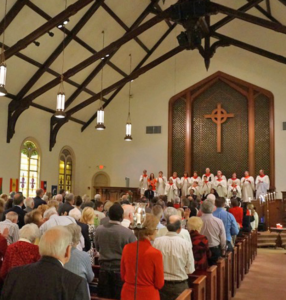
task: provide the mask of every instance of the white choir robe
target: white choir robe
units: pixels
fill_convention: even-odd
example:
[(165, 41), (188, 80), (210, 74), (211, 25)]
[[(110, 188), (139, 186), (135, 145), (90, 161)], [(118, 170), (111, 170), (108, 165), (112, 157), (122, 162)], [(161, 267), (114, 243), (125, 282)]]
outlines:
[(233, 182), (234, 183), (238, 186), (241, 187), (241, 183), (240, 179), (236, 178), (234, 181), (231, 177), (229, 180), (228, 178), (228, 187), (232, 186)]
[[(194, 194), (198, 196), (201, 195), (202, 180), (200, 176), (195, 177), (191, 177), (190, 180), (190, 185), (192, 189), (193, 187), (194, 193)], [(189, 194), (189, 189), (188, 192)]]
[(173, 178), (175, 177), (170, 177), (169, 180), (172, 179), (173, 180), (173, 184), (175, 184), (178, 190), (179, 189), (181, 188), (181, 181), (179, 177)]
[(182, 192), (181, 196), (184, 197), (187, 195), (188, 195), (188, 189), (190, 186), (190, 179), (189, 177), (185, 178), (186, 177), (181, 177), (180, 184), (181, 190), (181, 194)]
[(166, 194), (165, 193), (165, 188), (167, 181), (166, 177), (162, 176), (164, 177), (159, 177), (155, 180), (157, 180), (157, 194), (158, 196)]
[(262, 178), (259, 174), (256, 178), (255, 185), (256, 183), (256, 199), (259, 199), (260, 196), (266, 194), (267, 194), (267, 190), (269, 190), (270, 182), (269, 177), (266, 175), (265, 174)]
[(209, 175), (204, 174), (202, 177), (202, 184), (201, 193), (202, 195), (207, 194), (209, 194), (212, 188), (213, 188), (214, 180), (214, 175), (212, 174), (207, 174)]
[(214, 188), (215, 188), (217, 192), (220, 197), (226, 197), (227, 195), (227, 183), (225, 179), (216, 179), (214, 182)]
[(227, 198), (229, 198), (229, 199), (233, 197), (234, 196), (234, 192), (236, 192), (236, 197), (241, 198), (241, 187), (238, 185), (234, 186), (236, 187), (232, 186), (229, 186), (228, 189), (228, 193)]
[[(247, 178), (243, 177), (241, 180), (242, 196), (243, 203), (244, 202), (251, 202), (252, 198), (253, 200), (254, 195), (253, 193), (255, 188), (254, 187), (254, 178), (251, 176), (250, 176)], [(248, 182), (249, 181), (251, 182)]]
[(148, 188), (148, 176), (145, 177), (144, 175), (141, 175), (139, 181), (139, 186), (141, 195), (144, 195), (145, 192)]
[(172, 200), (174, 200), (178, 195), (178, 191), (177, 187), (174, 183), (171, 185), (168, 183), (167, 182), (165, 189), (165, 195), (167, 195), (167, 202), (172, 202)]
[[(227, 180), (225, 176), (223, 175), (220, 177), (227, 182)], [(217, 174), (214, 179), (215, 180), (219, 179), (218, 178)]]

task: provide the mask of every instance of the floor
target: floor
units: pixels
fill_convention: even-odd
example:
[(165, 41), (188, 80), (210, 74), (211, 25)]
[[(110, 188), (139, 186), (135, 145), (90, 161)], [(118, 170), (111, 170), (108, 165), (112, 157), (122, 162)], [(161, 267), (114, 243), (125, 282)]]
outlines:
[(245, 277), (241, 285), (240, 289), (238, 289), (236, 294), (234, 300), (286, 300), (286, 251), (281, 249), (258, 249), (258, 254), (255, 260), (251, 266), (250, 271)]

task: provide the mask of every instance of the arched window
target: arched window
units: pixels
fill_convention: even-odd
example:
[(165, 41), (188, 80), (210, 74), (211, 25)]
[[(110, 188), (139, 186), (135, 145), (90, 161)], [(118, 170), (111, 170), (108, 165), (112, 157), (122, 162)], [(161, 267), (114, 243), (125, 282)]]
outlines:
[(72, 155), (70, 151), (66, 149), (63, 149), (60, 155), (59, 168), (59, 182), (58, 186), (59, 190), (64, 189), (69, 192), (72, 192), (72, 182), (73, 162)]
[(40, 161), (39, 150), (34, 142), (30, 141), (31, 140), (26, 140), (23, 144), (21, 148), (20, 169), (19, 191), (21, 191), (25, 197), (36, 197), (36, 190), (39, 186), (39, 175)]

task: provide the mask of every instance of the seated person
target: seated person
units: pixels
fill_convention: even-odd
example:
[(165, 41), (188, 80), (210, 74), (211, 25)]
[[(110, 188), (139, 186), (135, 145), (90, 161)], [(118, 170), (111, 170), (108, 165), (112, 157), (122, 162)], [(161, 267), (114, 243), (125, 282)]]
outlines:
[(207, 270), (208, 266), (208, 260), (211, 256), (211, 252), (210, 252), (208, 244), (208, 240), (205, 236), (200, 234), (200, 230), (202, 229), (203, 223), (202, 219), (199, 217), (193, 217), (188, 220), (187, 227), (189, 231), (193, 246), (193, 252), (195, 263), (195, 270), (203, 270), (203, 271)]

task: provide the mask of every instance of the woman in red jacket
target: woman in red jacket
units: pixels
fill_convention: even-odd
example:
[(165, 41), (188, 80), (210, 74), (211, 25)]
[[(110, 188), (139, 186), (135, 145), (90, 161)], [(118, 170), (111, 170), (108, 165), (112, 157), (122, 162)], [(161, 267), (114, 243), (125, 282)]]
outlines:
[[(137, 293), (136, 300), (160, 300), (159, 291), (164, 286), (164, 275), (163, 260), (161, 252), (153, 247), (150, 242), (155, 240), (157, 232), (156, 228), (159, 222), (157, 218), (150, 214), (146, 214), (146, 219), (144, 223), (144, 229), (139, 231), (139, 235), (138, 239), (139, 245), (138, 266), (137, 283)], [(121, 294), (121, 299), (128, 300), (133, 300), (134, 298), (135, 283), (137, 242), (128, 244), (124, 247), (121, 262), (121, 276), (124, 283)]]

